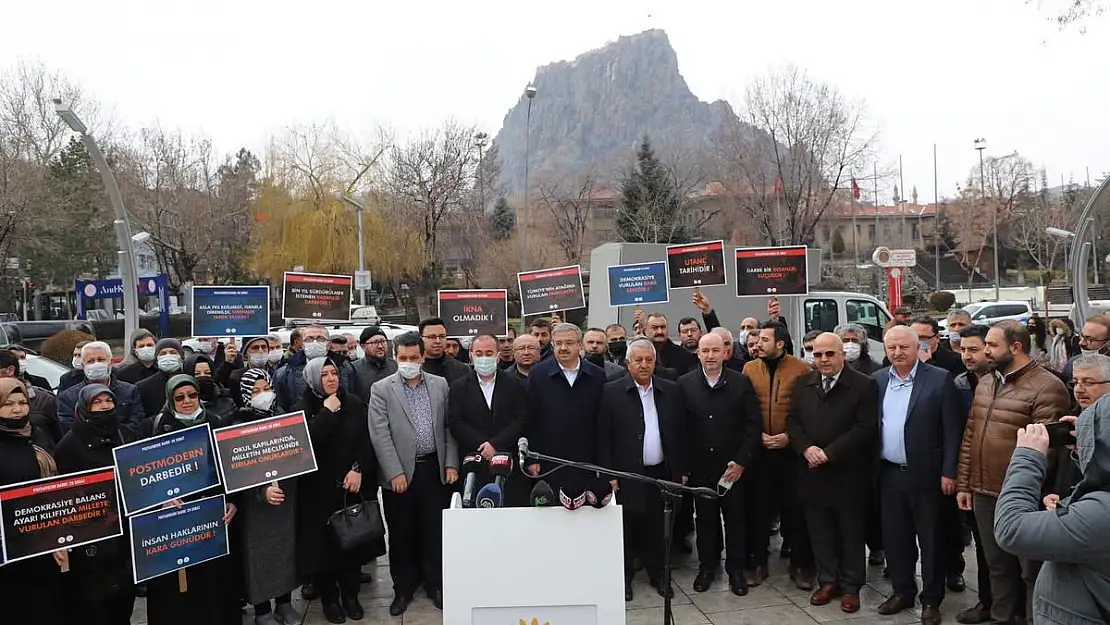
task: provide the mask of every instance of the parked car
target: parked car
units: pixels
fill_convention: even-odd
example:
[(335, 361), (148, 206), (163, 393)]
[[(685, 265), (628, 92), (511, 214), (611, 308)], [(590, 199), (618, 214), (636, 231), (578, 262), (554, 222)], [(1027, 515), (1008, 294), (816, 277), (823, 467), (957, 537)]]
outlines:
[(7, 322), (0, 323), (0, 344), (19, 344), (36, 351), (40, 349), (44, 340), (64, 330), (76, 330), (90, 335), (95, 338), (95, 332), (91, 323), (80, 320), (42, 320), (38, 321), (29, 321)]
[(46, 379), (50, 385), (50, 390), (57, 391), (59, 386), (61, 377), (68, 372), (70, 368), (46, 357), (28, 352), (26, 360), (26, 372)]
[(1027, 302), (1016, 300), (1004, 300), (1006, 301), (972, 303), (963, 308), (971, 315), (972, 323), (976, 325), (991, 325), (999, 321), (1008, 320), (1015, 320), (1025, 324), (1033, 313), (1031, 305)]

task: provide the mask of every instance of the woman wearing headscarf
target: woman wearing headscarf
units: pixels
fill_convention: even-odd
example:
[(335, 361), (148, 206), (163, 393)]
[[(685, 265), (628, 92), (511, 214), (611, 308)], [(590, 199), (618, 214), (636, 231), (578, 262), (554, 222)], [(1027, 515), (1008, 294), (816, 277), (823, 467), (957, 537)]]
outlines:
[[(29, 422), (29, 400), (26, 387), (18, 378), (1, 378), (0, 383), (0, 485), (8, 485), (58, 475), (54, 459), (45, 448), (50, 438)], [(64, 620), (60, 609), (63, 604), (60, 565), (66, 558), (64, 552), (57, 552), (53, 556), (45, 555), (0, 566), (0, 621), (13, 624), (60, 625)]]
[(300, 574), (311, 579), (320, 597), (325, 618), (332, 623), (344, 623), (346, 618), (359, 621), (365, 612), (358, 601), (361, 563), (367, 560), (366, 548), (342, 551), (331, 536), (327, 521), (334, 512), (358, 500), (362, 480), (377, 480), (377, 460), (370, 442), (366, 407), (357, 394), (341, 386), (339, 369), (331, 358), (317, 358), (307, 362), (303, 372), (307, 387), (294, 410), (303, 410), (307, 419), (318, 470), (300, 477), (297, 504), (297, 556)]
[[(291, 606), (291, 592), (297, 585), (295, 534), (297, 478), (280, 481), (243, 492), (239, 500), (240, 507), (236, 522), (242, 569), (244, 598), (254, 606), (256, 625), (298, 625), (303, 617)], [(234, 424), (240, 424), (280, 415), (284, 412), (275, 402), (276, 395), (271, 389), (271, 376), (265, 369), (252, 369), (241, 372), (239, 389), (242, 408), (234, 416)]]
[[(220, 557), (185, 569), (186, 583), (184, 591), (177, 573), (171, 573), (154, 578), (147, 582), (148, 625), (241, 625), (238, 591), (239, 584), (231, 557)], [(160, 413), (144, 421), (140, 429), (140, 438), (147, 438), (205, 424), (214, 429), (227, 425), (204, 409), (200, 399), (198, 382), (191, 376), (179, 374), (170, 377), (165, 387), (166, 405)], [(191, 501), (223, 494), (223, 486), (216, 486), (187, 497), (183, 501)], [(230, 524), (238, 511), (229, 496), (224, 522)]]
[[(136, 597), (131, 567), (128, 539), (124, 536), (94, 543), (69, 551), (70, 571), (66, 576), (69, 613), (71, 621), (91, 625), (129, 625)], [(80, 389), (73, 426), (58, 444), (54, 456), (60, 473), (65, 474), (112, 466), (114, 462), (112, 449), (134, 440), (134, 435), (120, 427), (120, 418), (116, 411), (115, 395), (109, 387), (99, 384), (92, 384)]]
[(218, 383), (213, 374), (214, 368), (212, 359), (204, 354), (194, 353), (185, 358), (183, 371), (187, 375), (193, 376), (197, 380), (201, 402), (206, 411), (216, 416), (220, 421), (229, 422), (235, 417), (238, 409), (236, 401), (224, 387)]

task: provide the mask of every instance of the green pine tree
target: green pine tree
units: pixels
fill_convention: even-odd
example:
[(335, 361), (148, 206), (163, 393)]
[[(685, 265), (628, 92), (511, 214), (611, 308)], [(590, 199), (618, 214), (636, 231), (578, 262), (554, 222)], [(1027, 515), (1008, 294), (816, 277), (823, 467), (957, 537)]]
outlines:
[(504, 197), (499, 197), (496, 202), (493, 209), (488, 218), (488, 230), (491, 236), (496, 240), (503, 241), (511, 237), (515, 230), (516, 226), (516, 218), (515, 214)]
[(691, 240), (683, 210), (682, 200), (666, 169), (655, 156), (649, 138), (645, 136), (637, 153), (637, 164), (623, 179), (621, 189), (621, 203), (616, 215), (616, 226), (622, 240), (628, 242), (661, 243), (683, 243)]
[(845, 241), (840, 229), (838, 227), (833, 233), (831, 239), (831, 250), (834, 257), (838, 257), (846, 251), (846, 246)]

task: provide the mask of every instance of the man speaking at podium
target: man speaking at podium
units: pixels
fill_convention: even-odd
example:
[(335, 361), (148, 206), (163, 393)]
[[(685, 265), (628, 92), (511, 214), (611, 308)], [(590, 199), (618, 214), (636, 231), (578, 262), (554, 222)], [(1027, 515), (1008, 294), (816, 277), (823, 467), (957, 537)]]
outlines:
[[(497, 451), (510, 452), (514, 457), (518, 438), (521, 434), (526, 410), (525, 383), (512, 372), (498, 369), (498, 340), (492, 335), (485, 334), (475, 337), (470, 348), (470, 356), (475, 371), (451, 383), (448, 405), (448, 425), (463, 454), (479, 453), (487, 464)], [(506, 506), (526, 506), (530, 485), (527, 479), (513, 471), (507, 476), (504, 497)]]
[[(685, 434), (685, 403), (677, 383), (654, 376), (656, 353), (652, 342), (638, 338), (627, 347), (627, 367), (629, 375), (609, 383), (604, 388), (598, 420), (598, 462), (606, 468), (645, 475), (652, 478), (685, 483), (688, 476)], [(662, 595), (669, 590), (662, 588), (663, 557), (663, 501), (657, 488), (640, 482), (614, 480), (613, 485), (623, 509), (625, 572), (625, 600), (632, 601), (633, 557), (641, 555), (651, 584)]]
[[(604, 370), (580, 357), (582, 346), (582, 331), (574, 324), (560, 323), (553, 328), (551, 340), (555, 357), (536, 363), (529, 375), (527, 388), (528, 412), (525, 433), (532, 451), (573, 461), (595, 463), (597, 454), (597, 417), (603, 387), (606, 382)], [(595, 477), (592, 473), (570, 468), (561, 468), (545, 478), (556, 494), (562, 489), (572, 498), (588, 489)], [(526, 466), (529, 475), (536, 476), (556, 468), (551, 462)]]

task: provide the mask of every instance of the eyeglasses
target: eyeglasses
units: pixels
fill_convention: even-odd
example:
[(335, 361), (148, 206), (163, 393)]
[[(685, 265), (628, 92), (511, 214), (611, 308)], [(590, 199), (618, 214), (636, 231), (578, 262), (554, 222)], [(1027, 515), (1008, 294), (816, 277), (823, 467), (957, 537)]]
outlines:
[(374, 340), (369, 340), (362, 344), (366, 345), (383, 346), (387, 344), (387, 341), (384, 339), (372, 339)]
[(447, 334), (437, 334), (435, 335), (422, 335), (422, 338), (426, 339), (430, 341), (443, 341), (447, 339)]
[(829, 350), (831, 351), (814, 351), (813, 353), (815, 358), (828, 358), (830, 359), (840, 352)]
[(330, 338), (323, 336), (307, 336), (303, 337), (303, 343), (325, 343), (329, 342)]
[(174, 395), (174, 401), (181, 401), (187, 399), (197, 399), (199, 396), (198, 392), (195, 391), (191, 392), (186, 392), (181, 395)]
[(553, 341), (554, 348), (571, 348), (579, 345), (579, 340), (569, 340), (565, 341)]
[(1099, 339), (1087, 336), (1088, 335), (1082, 335), (1081, 338), (1084, 341), (1090, 343), (1102, 343), (1107, 342), (1110, 338)]
[(1073, 383), (1074, 387), (1078, 388), (1080, 387), (1089, 388), (1097, 386), (1104, 385), (1110, 383), (1110, 382), (1106, 381), (1098, 381), (1083, 379), (1076, 379)]

